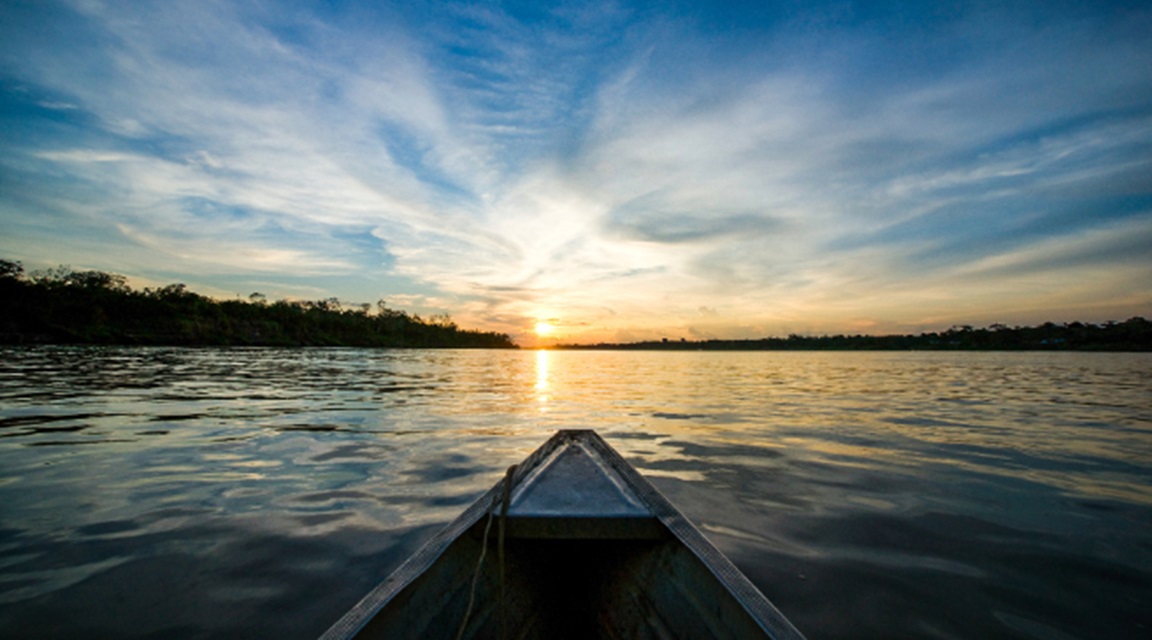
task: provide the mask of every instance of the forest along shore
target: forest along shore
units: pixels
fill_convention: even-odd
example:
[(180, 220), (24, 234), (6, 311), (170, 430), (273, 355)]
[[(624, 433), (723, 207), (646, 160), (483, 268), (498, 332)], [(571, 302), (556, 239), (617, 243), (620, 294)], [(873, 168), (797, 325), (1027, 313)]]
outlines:
[(998, 324), (985, 328), (974, 328), (970, 326), (955, 326), (946, 331), (923, 333), (916, 335), (853, 335), (811, 336), (790, 335), (786, 338), (770, 338), (739, 340), (710, 339), (706, 340), (669, 339), (628, 343), (602, 343), (590, 345), (556, 345), (554, 349), (631, 350), (729, 350), (736, 351), (779, 350), (1004, 350), (1152, 351), (1152, 322), (1139, 316), (1126, 321), (1095, 324), (1076, 322), (1058, 325), (1050, 322), (1034, 327), (1010, 327)]
[[(0, 260), (0, 344), (102, 344), (171, 346), (330, 346), (400, 348), (519, 348), (507, 334), (459, 328), (446, 314), (425, 318), (388, 307), (382, 299), (375, 304), (344, 305), (337, 299), (269, 302), (258, 292), (246, 299), (215, 300), (188, 290), (184, 284), (172, 284), (155, 289), (132, 290), (122, 275), (63, 267), (26, 275), (20, 263)], [(953, 350), (1152, 351), (1152, 323), (1140, 316), (1122, 322), (1045, 324), (1029, 327), (994, 324), (983, 329), (965, 325), (914, 335), (842, 335), (773, 337), (733, 340), (719, 339), (689, 340), (682, 338), (624, 343), (560, 344), (548, 348), (576, 350)]]
[(127, 286), (125, 276), (97, 271), (78, 271), (63, 267), (26, 276), (20, 263), (0, 259), (0, 344), (100, 344), (172, 346), (327, 346), (413, 348), (517, 348), (507, 334), (461, 329), (446, 315), (426, 319), (390, 308), (381, 300), (373, 311), (368, 304), (346, 307), (337, 300), (267, 302), (261, 294), (254, 294), (247, 300), (214, 300), (188, 290), (182, 283), (138, 291)]

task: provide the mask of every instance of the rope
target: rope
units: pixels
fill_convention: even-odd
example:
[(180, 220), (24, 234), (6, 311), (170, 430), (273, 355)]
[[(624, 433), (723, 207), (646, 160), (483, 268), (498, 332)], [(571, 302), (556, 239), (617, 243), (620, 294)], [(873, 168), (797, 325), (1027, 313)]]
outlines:
[(502, 504), (498, 535), (501, 593), (501, 633), (503, 638), (504, 628), (504, 610), (503, 606), (504, 588), (504, 530), (511, 490), (512, 478), (517, 466), (513, 464), (506, 472), (501, 493), (494, 493), (488, 512), (488, 516), (483, 535), (481, 551), (471, 582), (468, 603), (460, 626), (456, 635), (456, 640), (462, 640), (474, 607), (476, 590), (482, 567), (487, 551), (487, 543), (497, 504)]
[(500, 590), (500, 640), (507, 638), (506, 614), (505, 563), (505, 526), (510, 500), (512, 480), (517, 465), (512, 465), (507, 469), (504, 483), (498, 531), (498, 555)]

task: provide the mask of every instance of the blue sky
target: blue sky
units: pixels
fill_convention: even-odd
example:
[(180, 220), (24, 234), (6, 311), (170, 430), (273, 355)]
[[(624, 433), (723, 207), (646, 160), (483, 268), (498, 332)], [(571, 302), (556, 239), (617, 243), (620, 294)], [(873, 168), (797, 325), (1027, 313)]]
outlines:
[(462, 325), (508, 332), (527, 345), (537, 320), (551, 320), (564, 341), (765, 336), (798, 333), (921, 331), (971, 324), (1120, 320), (1152, 312), (1152, 13), (1146, 3), (1050, 2), (447, 3), (10, 0), (0, 5), (0, 255), (35, 269), (63, 264), (123, 273), (139, 287), (179, 282), (204, 293), (387, 303), (422, 314), (449, 312)]

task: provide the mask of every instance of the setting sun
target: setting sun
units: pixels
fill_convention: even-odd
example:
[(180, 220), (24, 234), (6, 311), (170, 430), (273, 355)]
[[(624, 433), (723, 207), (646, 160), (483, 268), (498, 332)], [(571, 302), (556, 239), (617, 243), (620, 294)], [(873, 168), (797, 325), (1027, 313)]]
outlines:
[(537, 335), (542, 337), (550, 335), (555, 329), (554, 325), (545, 321), (536, 322), (535, 328), (535, 332)]

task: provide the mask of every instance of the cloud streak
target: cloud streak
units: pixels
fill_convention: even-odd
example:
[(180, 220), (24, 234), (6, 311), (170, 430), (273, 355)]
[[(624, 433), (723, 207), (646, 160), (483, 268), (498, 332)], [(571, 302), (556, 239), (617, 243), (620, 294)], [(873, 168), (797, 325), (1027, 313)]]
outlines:
[(1, 36), (0, 250), (30, 264), (78, 261), (152, 280), (167, 276), (222, 292), (251, 286), (275, 297), (312, 289), (351, 300), (405, 299), (422, 312), (452, 311), (459, 321), (520, 334), (541, 318), (556, 319), (560, 339), (741, 335), (870, 327), (902, 331), (958, 322), (1096, 319), (1152, 312), (1152, 298), (1133, 287), (1152, 276), (1152, 111), (1150, 13), (1137, 5), (981, 7), (877, 12), (813, 5), (769, 15), (698, 3), (680, 11), (606, 2), (511, 9), (485, 4), (351, 4), (338, 10), (311, 3), (142, 2), (129, 4), (79, 1), (6, 5)]

